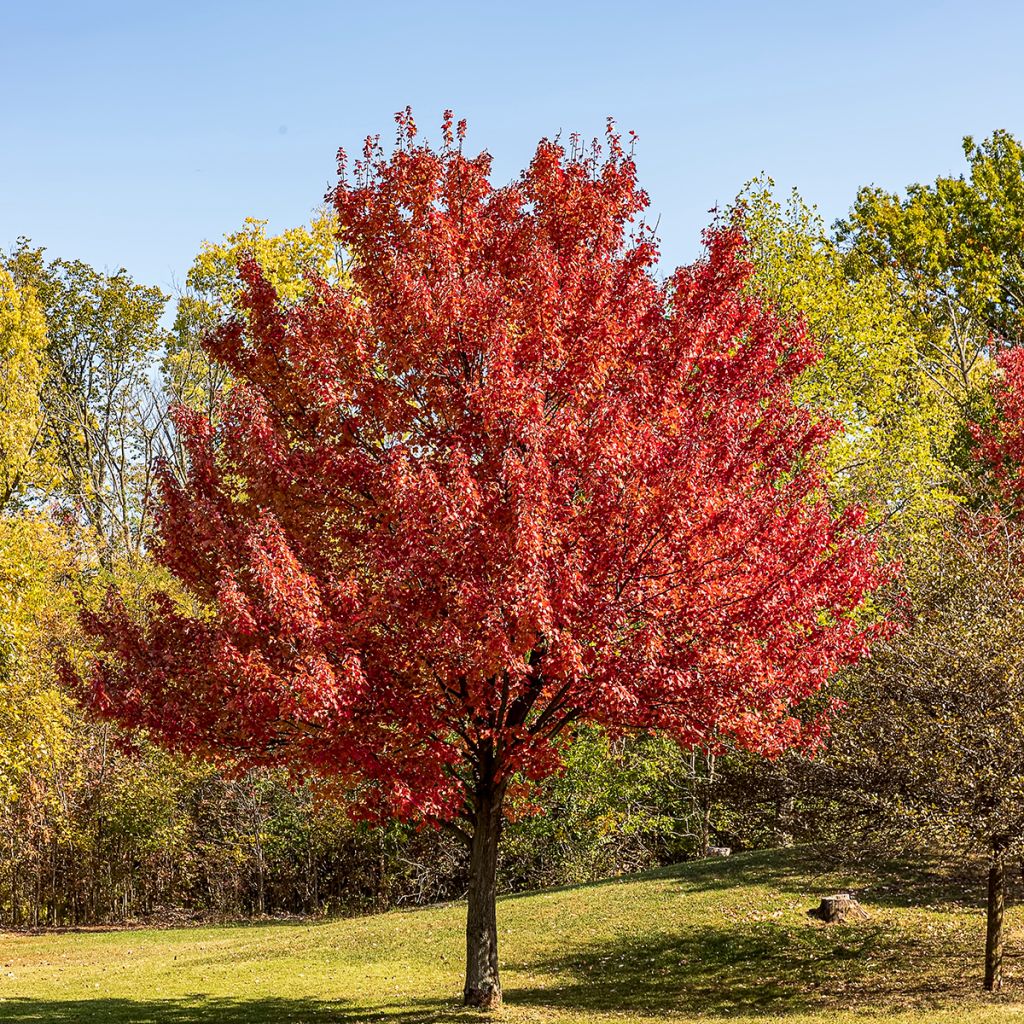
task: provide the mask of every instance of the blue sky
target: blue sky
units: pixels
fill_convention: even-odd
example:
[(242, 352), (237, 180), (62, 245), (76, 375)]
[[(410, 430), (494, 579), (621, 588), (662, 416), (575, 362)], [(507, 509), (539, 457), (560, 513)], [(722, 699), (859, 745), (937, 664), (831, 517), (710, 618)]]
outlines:
[(199, 243), (235, 228), (246, 215), (266, 217), (276, 229), (302, 223), (333, 181), (335, 149), (357, 150), (367, 132), (391, 133), (393, 112), (411, 103), (421, 128), (435, 128), (445, 106), (470, 121), (469, 144), (493, 153), (497, 178), (511, 178), (528, 159), (538, 138), (558, 132), (601, 133), (606, 115), (639, 134), (639, 174), (652, 199), (666, 268), (694, 257), (710, 206), (727, 203), (747, 179), (765, 170), (784, 187), (795, 185), (831, 220), (845, 212), (859, 185), (873, 183), (893, 189), (963, 168), (960, 137), (1004, 128), (1024, 136), (1024, 5), (991, 2), (725, 3), (423, 3), (312, 0), (103, 3), (0, 0), (0, 73), (3, 144), (0, 150), (0, 248), (25, 233), (57, 255), (80, 258), (107, 270), (123, 265), (138, 279), (171, 290), (181, 282)]

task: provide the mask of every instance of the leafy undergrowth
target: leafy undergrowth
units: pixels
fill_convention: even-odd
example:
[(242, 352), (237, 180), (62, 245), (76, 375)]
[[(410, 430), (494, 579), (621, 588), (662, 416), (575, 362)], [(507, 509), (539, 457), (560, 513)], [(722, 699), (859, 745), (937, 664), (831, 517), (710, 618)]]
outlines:
[[(499, 906), (506, 1006), (497, 1017), (503, 1022), (742, 1021), (780, 1020), (796, 1024), (866, 1021), (961, 1023), (1024, 1020), (1024, 934), (1015, 911), (1009, 915), (1006, 985), (1001, 996), (987, 997), (978, 988), (984, 929), (980, 884), (957, 885), (924, 869), (840, 875), (818, 873), (810, 853), (790, 851), (757, 853), (669, 868), (621, 880), (507, 898)], [(90, 1024), (227, 1024), (395, 1022), (407, 1024), (481, 1020), (480, 1014), (458, 1008), (464, 922), (462, 906), (450, 905), (351, 920), (147, 931), (0, 936), (0, 1021)], [(871, 919), (848, 926), (822, 926), (805, 915), (820, 895), (848, 886), (858, 891)]]

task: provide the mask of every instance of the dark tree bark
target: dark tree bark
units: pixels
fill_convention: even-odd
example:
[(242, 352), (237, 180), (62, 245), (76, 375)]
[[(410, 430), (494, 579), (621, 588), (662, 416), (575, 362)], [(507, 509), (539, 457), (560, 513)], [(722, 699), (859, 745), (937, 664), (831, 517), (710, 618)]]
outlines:
[(502, 823), (503, 787), (491, 787), (477, 791), (475, 818), (471, 842), (467, 916), (467, 948), (464, 1005), (488, 1009), (500, 1007), (502, 999), (499, 975), (496, 912), (496, 876), (498, 847)]
[(987, 922), (984, 987), (986, 991), (997, 991), (1001, 988), (1003, 951), (1003, 924), (1005, 905), (1005, 853), (1006, 841), (1004, 836), (993, 836), (988, 881)]

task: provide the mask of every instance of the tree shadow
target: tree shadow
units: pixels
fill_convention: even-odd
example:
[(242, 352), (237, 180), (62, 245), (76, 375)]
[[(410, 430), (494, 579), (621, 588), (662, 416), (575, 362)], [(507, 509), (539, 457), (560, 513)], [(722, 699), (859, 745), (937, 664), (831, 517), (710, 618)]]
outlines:
[(535, 987), (507, 986), (505, 993), (509, 1004), (610, 1012), (688, 1013), (703, 1017), (732, 1016), (743, 1013), (777, 1016), (794, 1013), (819, 1014), (826, 1020), (839, 1010), (870, 1007), (873, 1012), (906, 1008), (936, 1008), (961, 999), (975, 988), (964, 970), (961, 950), (896, 932), (883, 924), (867, 922), (849, 928), (762, 922), (724, 927), (703, 926), (647, 939), (625, 935), (609, 941), (587, 944), (548, 961), (517, 965), (518, 970), (549, 977)]
[[(987, 886), (986, 882), (987, 866), (981, 857), (967, 858), (961, 862), (952, 862), (936, 857), (919, 856), (906, 861), (876, 862), (870, 866), (871, 882), (858, 890), (876, 906), (899, 908), (916, 907), (946, 911), (961, 910), (983, 911), (986, 905)], [(1008, 889), (1012, 889), (1012, 880), (1008, 873)]]
[(97, 998), (68, 1001), (26, 998), (9, 998), (0, 1003), (0, 1021), (12, 1024), (35, 1022), (78, 1024), (268, 1024), (279, 1021), (306, 1024), (327, 1024), (338, 1020), (339, 1004), (303, 999), (268, 998), (252, 1000), (196, 996), (191, 998), (158, 1000), (149, 999)]
[(437, 1022), (482, 1021), (479, 1011), (463, 1009), (459, 1004), (432, 1000), (415, 1000), (403, 1005), (358, 1006), (340, 1001), (324, 1001), (302, 998), (262, 998), (254, 999), (195, 996), (190, 998), (158, 1000), (148, 999), (101, 998), (77, 1000), (55, 1000), (24, 998), (0, 999), (0, 1021), (4, 1024), (168, 1024), (374, 1024), (433, 1024)]

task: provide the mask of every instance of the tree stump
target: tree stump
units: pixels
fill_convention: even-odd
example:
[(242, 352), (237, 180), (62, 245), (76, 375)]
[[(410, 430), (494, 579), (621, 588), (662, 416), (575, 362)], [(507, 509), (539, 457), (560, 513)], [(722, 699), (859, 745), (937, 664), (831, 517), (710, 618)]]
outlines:
[(847, 893), (840, 893), (822, 898), (819, 907), (809, 910), (807, 914), (829, 924), (844, 923), (850, 916), (863, 920), (870, 916), (863, 909), (855, 897)]

